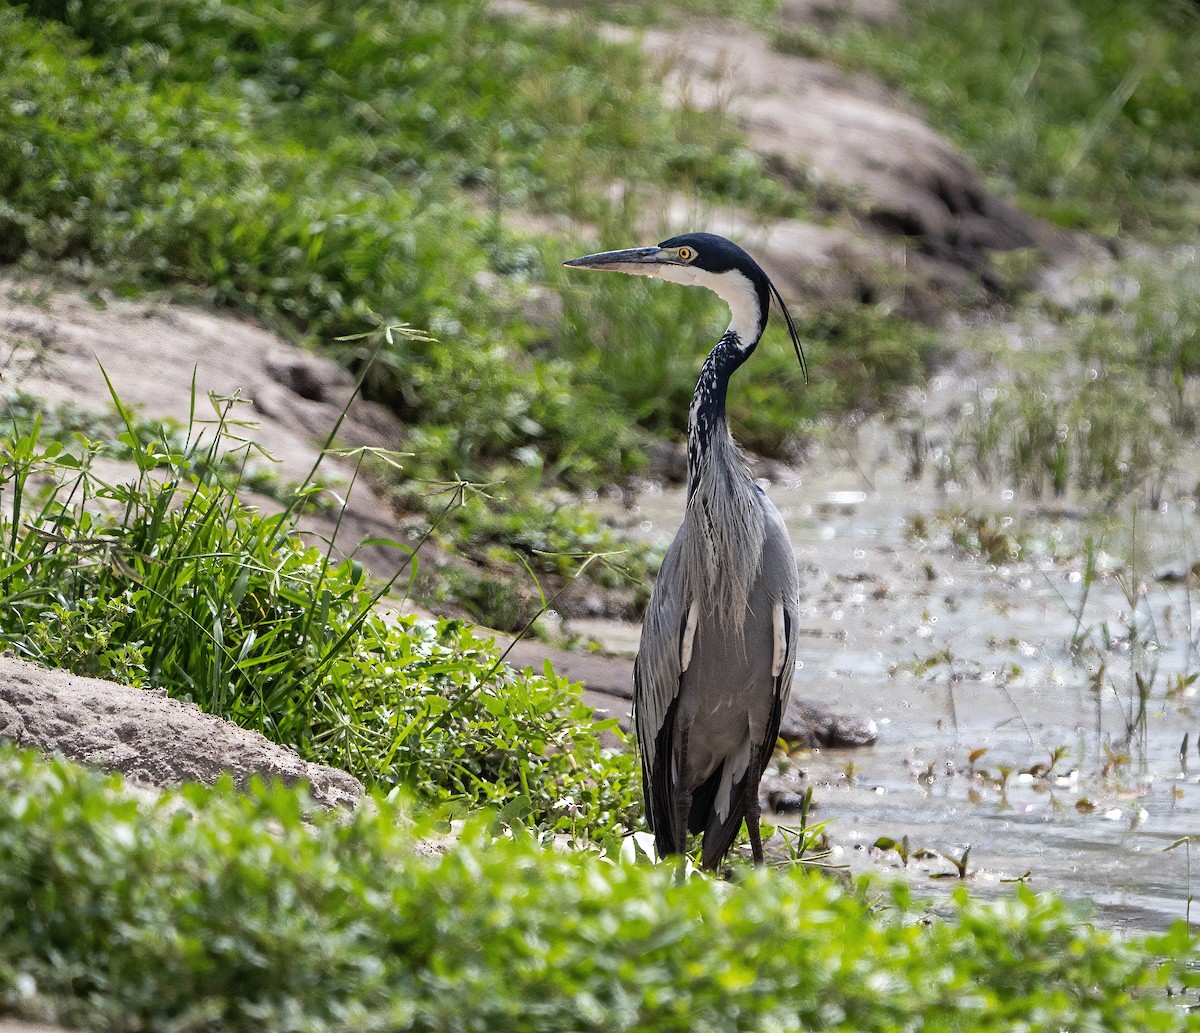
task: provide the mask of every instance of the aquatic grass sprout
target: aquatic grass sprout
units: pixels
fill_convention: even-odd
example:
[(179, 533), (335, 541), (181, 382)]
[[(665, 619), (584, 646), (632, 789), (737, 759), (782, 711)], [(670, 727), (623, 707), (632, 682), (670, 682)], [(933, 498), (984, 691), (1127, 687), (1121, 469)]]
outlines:
[(1051, 311), (1057, 322), (1052, 335), (1020, 350), (1002, 344), (989, 347), (994, 373), (962, 409), (936, 474), (943, 483), (978, 477), (989, 483), (1006, 483), (1037, 496), (1082, 492), (1114, 501), (1137, 493), (1152, 506), (1173, 494), (1189, 494), (1196, 485), (1180, 480), (1187, 467), (1182, 459), (1195, 431), (1200, 369), (1200, 306), (1196, 302), (1199, 280), (1194, 249), (1186, 248), (1167, 256), (1159, 269), (1131, 260), (1104, 271), (1106, 285), (1071, 311)]

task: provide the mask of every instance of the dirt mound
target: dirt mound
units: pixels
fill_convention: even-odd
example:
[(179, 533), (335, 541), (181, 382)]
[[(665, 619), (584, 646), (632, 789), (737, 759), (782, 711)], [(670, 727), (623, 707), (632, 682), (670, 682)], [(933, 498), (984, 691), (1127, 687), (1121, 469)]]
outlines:
[(292, 783), (302, 780), (309, 782), (314, 800), (324, 806), (353, 806), (364, 791), (359, 781), (343, 771), (303, 761), (293, 750), (271, 743), (261, 735), (200, 711), (195, 705), (172, 699), (154, 690), (141, 690), (98, 679), (78, 677), (61, 670), (46, 670), (7, 654), (0, 656), (0, 739), (123, 774), (138, 784), (159, 787), (195, 781), (212, 784), (226, 771), (242, 787), (254, 776)]
[[(798, 176), (848, 188), (859, 223), (854, 241), (835, 228), (813, 227), (806, 233), (776, 225), (765, 241), (767, 263), (779, 269), (812, 263), (814, 246), (823, 264), (839, 258), (862, 267), (874, 261), (913, 263), (934, 286), (962, 295), (980, 283), (991, 289), (1001, 285), (991, 266), (991, 253), (1022, 248), (1061, 249), (1068, 241), (1047, 225), (989, 193), (980, 171), (949, 142), (906, 108), (899, 97), (868, 76), (850, 76), (824, 61), (777, 52), (765, 35), (733, 24), (700, 22), (678, 30), (648, 30), (641, 45), (672, 68), (668, 83), (675, 96), (706, 107), (729, 109), (739, 117), (752, 148)], [(896, 257), (883, 244), (900, 237), (914, 245)]]
[[(149, 417), (187, 421), (194, 401), (198, 420), (211, 419), (213, 412), (207, 396), (238, 397), (247, 404), (235, 406), (231, 418), (252, 424), (234, 429), (257, 442), (275, 460), (270, 466), (282, 483), (299, 482), (308, 475), (328, 434), (353, 390), (353, 378), (334, 361), (292, 346), (266, 330), (233, 316), (165, 302), (110, 300), (100, 309), (76, 293), (43, 293), (35, 283), (0, 280), (0, 342), (4, 347), (3, 390), (22, 389), (52, 405), (69, 402), (86, 411), (108, 411), (113, 404), (100, 367), (109, 375), (125, 404), (142, 408)], [(360, 479), (350, 495), (338, 539), (349, 549), (368, 536), (394, 537), (397, 523), (389, 507)], [(402, 432), (398, 420), (382, 406), (356, 399), (338, 432), (339, 445), (397, 447)], [(361, 558), (381, 577), (389, 577), (402, 558), (396, 549), (379, 548)], [(319, 476), (327, 482), (345, 487), (352, 471), (334, 456), (323, 459)], [(301, 526), (326, 538), (333, 532), (335, 516), (313, 513)]]
[[(916, 314), (932, 317), (947, 303), (973, 302), (1007, 286), (991, 262), (994, 253), (1031, 248), (1054, 260), (1084, 244), (1082, 239), (1060, 232), (989, 192), (981, 172), (944, 137), (928, 126), (897, 93), (867, 74), (850, 75), (826, 61), (778, 52), (767, 35), (730, 20), (696, 20), (679, 27), (637, 29), (604, 23), (595, 30), (613, 41), (638, 44), (663, 69), (667, 101), (734, 113), (752, 149), (793, 179), (827, 191), (834, 218), (827, 226), (795, 219), (764, 221), (748, 213), (722, 208), (697, 214), (695, 198), (671, 198), (666, 219), (674, 230), (706, 228), (746, 243), (775, 279), (801, 293), (820, 297), (841, 296), (870, 301), (903, 283), (903, 305)], [(792, 0), (785, 8), (785, 21), (820, 25), (850, 19), (876, 24), (896, 16), (893, 0)], [(495, 14), (544, 21), (566, 22), (571, 15), (524, 0), (491, 0), (489, 10)]]

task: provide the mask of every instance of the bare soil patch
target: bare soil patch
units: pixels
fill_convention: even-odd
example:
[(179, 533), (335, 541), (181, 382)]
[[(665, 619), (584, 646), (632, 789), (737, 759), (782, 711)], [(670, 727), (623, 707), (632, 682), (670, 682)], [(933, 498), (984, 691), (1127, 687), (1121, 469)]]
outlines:
[[(77, 293), (46, 291), (43, 284), (0, 279), (0, 369), (4, 391), (24, 390), (52, 405), (68, 402), (88, 411), (108, 411), (113, 403), (101, 369), (111, 378), (124, 404), (140, 408), (152, 418), (172, 418), (186, 423), (194, 405), (198, 420), (213, 418), (209, 395), (243, 399), (232, 415), (248, 423), (241, 430), (270, 456), (281, 482), (301, 482), (308, 474), (354, 387), (351, 375), (332, 360), (306, 351), (245, 320), (196, 307), (155, 300), (108, 300), (99, 308)], [(360, 479), (350, 495), (338, 539), (348, 551), (366, 536), (394, 536), (396, 522), (389, 506)], [(396, 418), (382, 406), (356, 398), (338, 433), (339, 445), (397, 447), (403, 430)], [(388, 578), (401, 558), (397, 550), (379, 548), (361, 557), (377, 575)], [(336, 457), (323, 458), (319, 476), (332, 485), (347, 485), (352, 471)], [(334, 516), (316, 513), (304, 517), (302, 528), (327, 538), (334, 530)]]
[(132, 688), (104, 680), (79, 677), (60, 670), (46, 670), (7, 654), (0, 656), (0, 739), (122, 774), (134, 783), (158, 788), (189, 782), (214, 783), (222, 774), (229, 773), (237, 785), (245, 787), (254, 776), (291, 783), (308, 781), (313, 799), (324, 807), (353, 806), (364, 791), (357, 779), (343, 771), (304, 761), (293, 751), (223, 719), (203, 713), (194, 704), (166, 697), (165, 692)]

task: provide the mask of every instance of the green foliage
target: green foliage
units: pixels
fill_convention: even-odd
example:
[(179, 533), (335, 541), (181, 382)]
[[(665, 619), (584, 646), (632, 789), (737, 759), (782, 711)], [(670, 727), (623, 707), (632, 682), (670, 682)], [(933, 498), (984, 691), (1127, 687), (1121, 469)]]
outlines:
[[(444, 45), (474, 47), (459, 67), (429, 62), (450, 77), (459, 68), (492, 69), (497, 55), (509, 54), (512, 76), (566, 74), (569, 52), (551, 69), (544, 66), (534, 38), (509, 48), (475, 4), (459, 3), (449, 24), (437, 10), (380, 4), (378, 31), (366, 32), (363, 10), (330, 3), (329, 38), (314, 28), (309, 4), (292, 4), (251, 18), (244, 5), (181, 5), (201, 22), (185, 37), (164, 5), (111, 4), (72, 8), (97, 35), (92, 44), (111, 48), (102, 62), (66, 32), (0, 7), (0, 132), (10, 144), (0, 156), (0, 233), (7, 260), (74, 262), (87, 274), (126, 286), (194, 284), (208, 301), (240, 307), (276, 325), (320, 338), (361, 329), (370, 308), (397, 313), (461, 340), (457, 347), (408, 338), (386, 352), (367, 385), (406, 417), (456, 428), (461, 456), (495, 455), (535, 441), (552, 453), (588, 434), (604, 468), (620, 467), (631, 440), (611, 414), (593, 405), (582, 420), (569, 407), (571, 372), (562, 361), (525, 362), (517, 357), (526, 331), (506, 291), (482, 286), (478, 275), (493, 267), (526, 268), (533, 260), (465, 196), (460, 185), (483, 154), (454, 155), (412, 122), (461, 127), (455, 139), (486, 145), (478, 126), (503, 123), (504, 114), (485, 107), (465, 117), (431, 107), (422, 89), (443, 88), (406, 77), (426, 63), (430, 33)], [(358, 92), (371, 96), (379, 68), (392, 68), (395, 81), (375, 102), (394, 101), (374, 135), (394, 141), (393, 126), (409, 124), (408, 145), (426, 147), (422, 162), (374, 142), (351, 116), (304, 108), (344, 98), (345, 84), (305, 79), (336, 76), (325, 61), (347, 51), (375, 64), (361, 66)], [(494, 103), (524, 95), (498, 76), (487, 95)], [(469, 81), (445, 96), (444, 104), (467, 103), (480, 85)], [(328, 140), (308, 140), (313, 119), (327, 115)], [(575, 114), (575, 125), (606, 124), (590, 105)], [(229, 40), (235, 26), (257, 26), (264, 38)], [(352, 32), (356, 41), (374, 40), (369, 56), (341, 45)], [(350, 365), (361, 360), (353, 345), (339, 350)], [(318, 47), (301, 61), (292, 48)], [(213, 63), (227, 70), (212, 84)], [(626, 112), (625, 103), (608, 102), (613, 113)]]
[[(1188, 246), (1155, 265), (1142, 262), (1124, 262), (1114, 285), (1125, 297), (1106, 292), (1099, 300), (1094, 318), (1087, 322), (1080, 346), (1081, 358), (1106, 363), (1113, 355), (1121, 362), (1145, 371), (1147, 378), (1161, 387), (1178, 388), (1184, 379), (1200, 376), (1200, 265), (1194, 248)], [(1172, 408), (1172, 420), (1190, 428), (1193, 416), (1179, 405)]]
[[(90, 4), (28, 3), (25, 11), (66, 22), (93, 52), (58, 27), (0, 7), (0, 132), (10, 144), (0, 158), (0, 234), (8, 260), (70, 261), (125, 286), (192, 284), (215, 303), (233, 305), (307, 336), (326, 338), (359, 330), (369, 310), (400, 315), (451, 342), (408, 340), (386, 350), (366, 386), (409, 420), (453, 430), (459, 462), (504, 456), (532, 443), (554, 459), (570, 454), (607, 475), (625, 468), (635, 442), (608, 400), (558, 356), (529, 356), (518, 282), (540, 265), (536, 252), (503, 229), (503, 210), (530, 205), (610, 220), (607, 186), (614, 180), (677, 186), (682, 178), (717, 195), (746, 199), (775, 182), (741, 146), (731, 121), (701, 112), (667, 110), (637, 48), (603, 43), (590, 33), (486, 16), (481, 0), (446, 3), (172, 3), (102, 0)], [(351, 366), (362, 359), (355, 345), (335, 349)], [(777, 182), (770, 204), (787, 206)]]
[(948, 545), (969, 555), (983, 559), (994, 565), (999, 566), (1016, 561), (1028, 547), (1013, 527), (1011, 519), (954, 507), (947, 507), (936, 512), (928, 519), (920, 514), (913, 514), (908, 521), (906, 537), (919, 542), (937, 546)]
[(1200, 173), (1200, 105), (1200, 9), (1182, 0), (1053, 0), (1032, 4), (1017, 0), (993, 0), (965, 5), (947, 0), (908, 0), (898, 26), (870, 28), (847, 26), (837, 32), (805, 28), (784, 30), (777, 42), (785, 49), (838, 57), (854, 65), (876, 70), (924, 102), (936, 122), (1031, 209), (1056, 222), (1116, 235), (1156, 228), (1187, 235), (1200, 227), (1200, 200), (1194, 184)]
[[(620, 537), (591, 511), (558, 490), (541, 488), (539, 470), (501, 466), (492, 474), (499, 480), (482, 488), (451, 488), (438, 491), (418, 481), (403, 481), (394, 489), (397, 500), (437, 523), (431, 539), (449, 555), (467, 560), (470, 566), (444, 565), (430, 580), (422, 579), (417, 588), (436, 600), (462, 606), (484, 625), (503, 631), (520, 631), (537, 613), (545, 596), (560, 591), (579, 593), (594, 585), (604, 589), (609, 606), (635, 620), (645, 608), (653, 574), (661, 560), (661, 549)], [(590, 556), (594, 558), (585, 575), (580, 567)], [(456, 494), (456, 501), (446, 503), (448, 492)]]
[[(49, 407), (41, 399), (19, 389), (8, 397), (0, 397), (0, 426), (17, 438), (27, 436), (38, 422), (38, 439), (44, 443), (56, 442), (67, 449), (74, 443), (88, 441), (103, 443), (106, 456), (133, 462), (135, 451), (129, 440), (136, 439), (138, 448), (171, 457), (171, 462), (205, 484), (236, 483), (240, 488), (284, 503), (296, 496), (300, 485), (282, 483), (273, 467), (273, 461), (255, 446), (246, 444), (230, 451), (214, 450), (201, 437), (193, 435), (190, 428), (174, 419), (148, 419), (137, 411), (107, 412), (83, 410), (71, 400)], [(307, 494), (307, 505), (325, 505), (325, 499), (314, 491)], [(327, 486), (315, 477), (312, 484), (321, 490)]]
[(1039, 497), (1047, 491), (1060, 496), (1073, 486), (1120, 497), (1163, 475), (1178, 453), (1178, 438), (1154, 407), (1155, 395), (1142, 384), (1130, 383), (1118, 375), (1058, 385), (1041, 369), (1017, 372), (993, 401), (978, 397), (975, 408), (965, 421), (959, 439), (985, 479), (1009, 481)]
[[(367, 392), (446, 444), (440, 478), (535, 450), (571, 484), (592, 487), (635, 470), (644, 427), (661, 432), (666, 411), (684, 413), (709, 324), (683, 325), (711, 308), (677, 290), (649, 295), (627, 283), (584, 288), (557, 269), (561, 245), (522, 239), (509, 229), (530, 208), (586, 219), (623, 246), (639, 240), (648, 215), (667, 193), (685, 193), (703, 203), (736, 203), (770, 215), (806, 214), (815, 198), (795, 174), (769, 166), (747, 149), (731, 116), (662, 103), (658, 73), (635, 45), (606, 42), (587, 28), (490, 15), (482, 0), (427, 4), (410, 2), (99, 0), (85, 4), (35, 0), (0, 6), (0, 259), (67, 271), (127, 291), (168, 286), (249, 313), (295, 336), (318, 341), (354, 370), (365, 361), (360, 343), (329, 339), (358, 332), (374, 313), (431, 328), (437, 338), (392, 341), (369, 372)], [(878, 382), (879, 391), (861, 399), (855, 379), (835, 372), (821, 392), (798, 391), (794, 373), (778, 385), (774, 370), (747, 370), (746, 443), (777, 455), (819, 406), (872, 406), (897, 380), (887, 355), (865, 346), (846, 365)], [(530, 282), (547, 279), (567, 294), (568, 313), (531, 314)], [(839, 336), (856, 337), (853, 312), (832, 312), (815, 318), (848, 327)], [(899, 321), (875, 320), (889, 341), (911, 336)], [(922, 363), (904, 362), (902, 380), (921, 373)]]
[(1176, 965), (1191, 961), (1192, 944), (1182, 922), (1162, 937), (1117, 939), (1022, 886), (998, 905), (977, 905), (960, 892), (945, 918), (932, 918), (911, 905), (899, 886), (888, 910), (874, 909), (861, 892), (806, 870), (753, 872), (732, 885), (700, 877), (679, 880), (672, 866), (607, 862), (587, 853), (551, 852), (525, 835), (498, 838), (476, 821), (439, 857), (415, 852), (413, 837), (427, 830), (381, 799), (337, 819), (308, 815), (295, 791), (257, 786), (246, 794), (189, 787), (147, 803), (129, 798), (115, 784), (68, 764), (0, 750), (0, 1010), (86, 1029), (305, 1030), (355, 1029), (588, 1031), (799, 1030), (869, 1033), (919, 1028), (934, 1033), (1184, 1030), (1190, 1021), (1163, 987)]
[(133, 483), (113, 483), (94, 469), (95, 458), (117, 451), (77, 434), (70, 447), (40, 438), (40, 416), (0, 440), (7, 463), (0, 486), (0, 643), (42, 664), (159, 687), (293, 747), (307, 757), (346, 768), (373, 786), (409, 785), (426, 800), (507, 804), (533, 823), (602, 838), (627, 825), (637, 804), (633, 755), (601, 748), (592, 714), (575, 687), (549, 671), (516, 673), (499, 661), (494, 645), (460, 622), (389, 618), (374, 608), (379, 597), (354, 557), (338, 562), (294, 533), (294, 509), (320, 490), (310, 480), (282, 513), (263, 517), (238, 500), (239, 468), (223, 450), (231, 402), (218, 402), (216, 428), (208, 435), (189, 427), (183, 448), (172, 452), (170, 436), (141, 439), (125, 409), (121, 446), (137, 465)]

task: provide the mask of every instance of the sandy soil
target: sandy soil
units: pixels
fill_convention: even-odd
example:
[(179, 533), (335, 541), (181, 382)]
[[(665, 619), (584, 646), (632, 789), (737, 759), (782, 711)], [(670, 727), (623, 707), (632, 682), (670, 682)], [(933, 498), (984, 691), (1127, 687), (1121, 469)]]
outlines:
[(359, 781), (343, 771), (303, 761), (295, 752), (232, 723), (201, 712), (195, 705), (166, 697), (164, 692), (137, 689), (98, 679), (78, 677), (61, 670), (45, 670), (8, 654), (0, 655), (0, 739), (123, 774), (134, 784), (156, 787), (192, 782), (211, 784), (227, 771), (241, 787), (256, 776), (268, 780), (276, 778), (288, 783), (307, 780), (314, 800), (326, 807), (354, 805), (364, 791)]

